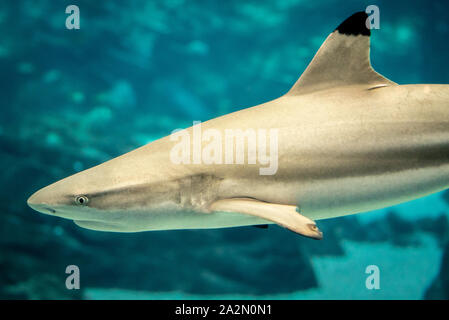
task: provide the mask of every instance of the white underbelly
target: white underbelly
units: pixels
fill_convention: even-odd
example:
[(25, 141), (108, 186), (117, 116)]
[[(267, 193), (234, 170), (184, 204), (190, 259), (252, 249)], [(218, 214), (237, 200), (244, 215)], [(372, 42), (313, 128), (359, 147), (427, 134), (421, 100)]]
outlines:
[(418, 198), (449, 188), (449, 164), (436, 167), (403, 170), (391, 173), (377, 174), (361, 176), (340, 177), (302, 181), (293, 179), (286, 181), (269, 182), (269, 180), (260, 181), (254, 180), (231, 180), (222, 185), (222, 197), (240, 197), (245, 196), (255, 198), (266, 202), (297, 205), (303, 215), (315, 220), (330, 218), (369, 211), (387, 207)]
[(379, 209), (398, 204), (441, 191), (449, 187), (449, 164), (444, 166), (405, 170), (381, 175), (372, 175), (310, 181), (302, 186), (298, 185), (292, 187), (298, 190), (297, 197), (298, 204), (303, 214), (313, 219), (324, 219)]

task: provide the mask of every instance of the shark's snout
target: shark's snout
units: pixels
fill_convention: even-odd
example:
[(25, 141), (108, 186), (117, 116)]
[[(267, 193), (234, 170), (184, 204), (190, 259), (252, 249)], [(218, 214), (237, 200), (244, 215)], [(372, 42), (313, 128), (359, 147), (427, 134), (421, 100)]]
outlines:
[(36, 192), (28, 198), (27, 203), (29, 207), (41, 213), (48, 214), (55, 214), (56, 210), (49, 205), (46, 201), (45, 192), (44, 193), (42, 189)]

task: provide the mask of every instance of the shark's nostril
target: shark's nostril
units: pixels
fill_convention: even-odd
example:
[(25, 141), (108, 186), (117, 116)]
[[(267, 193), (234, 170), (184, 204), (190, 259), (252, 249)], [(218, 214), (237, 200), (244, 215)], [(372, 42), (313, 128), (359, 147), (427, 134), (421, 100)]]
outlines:
[(43, 209), (50, 212), (51, 213), (56, 213), (56, 210), (53, 209), (48, 207), (47, 207), (43, 208)]
[[(33, 201), (28, 200), (28, 203), (29, 207), (39, 212), (47, 214), (55, 214), (56, 212), (56, 210), (52, 208), (45, 204), (34, 203)], [(32, 198), (31, 200), (33, 200)]]

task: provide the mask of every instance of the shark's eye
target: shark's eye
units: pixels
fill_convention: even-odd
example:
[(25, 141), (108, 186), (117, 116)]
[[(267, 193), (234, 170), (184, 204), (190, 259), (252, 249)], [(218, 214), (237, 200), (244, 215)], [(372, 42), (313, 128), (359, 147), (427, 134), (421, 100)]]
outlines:
[(87, 204), (88, 200), (89, 199), (85, 196), (76, 196), (75, 199), (75, 203), (78, 205), (82, 206)]

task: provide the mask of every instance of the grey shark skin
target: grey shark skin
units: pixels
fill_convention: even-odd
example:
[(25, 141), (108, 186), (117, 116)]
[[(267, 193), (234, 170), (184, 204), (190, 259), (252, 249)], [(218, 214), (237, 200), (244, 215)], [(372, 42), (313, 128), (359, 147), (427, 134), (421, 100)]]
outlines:
[(202, 123), (202, 129), (259, 129), (278, 128), (278, 169), (275, 175), (260, 175), (257, 165), (224, 165), (175, 164), (170, 161), (169, 154), (174, 145), (168, 136), (90, 169), (81, 172), (41, 189), (28, 199), (29, 206), (43, 213), (74, 220), (78, 226), (95, 230), (125, 232), (156, 230), (214, 228), (276, 223), (302, 235), (321, 240), (322, 234), (313, 220), (324, 219), (363, 212), (393, 205), (449, 188), (449, 85), (398, 85), (375, 72), (371, 67), (369, 54), (370, 32), (365, 26), (366, 13), (356, 13), (341, 24), (325, 41), (305, 71), (290, 91), (278, 99)]

